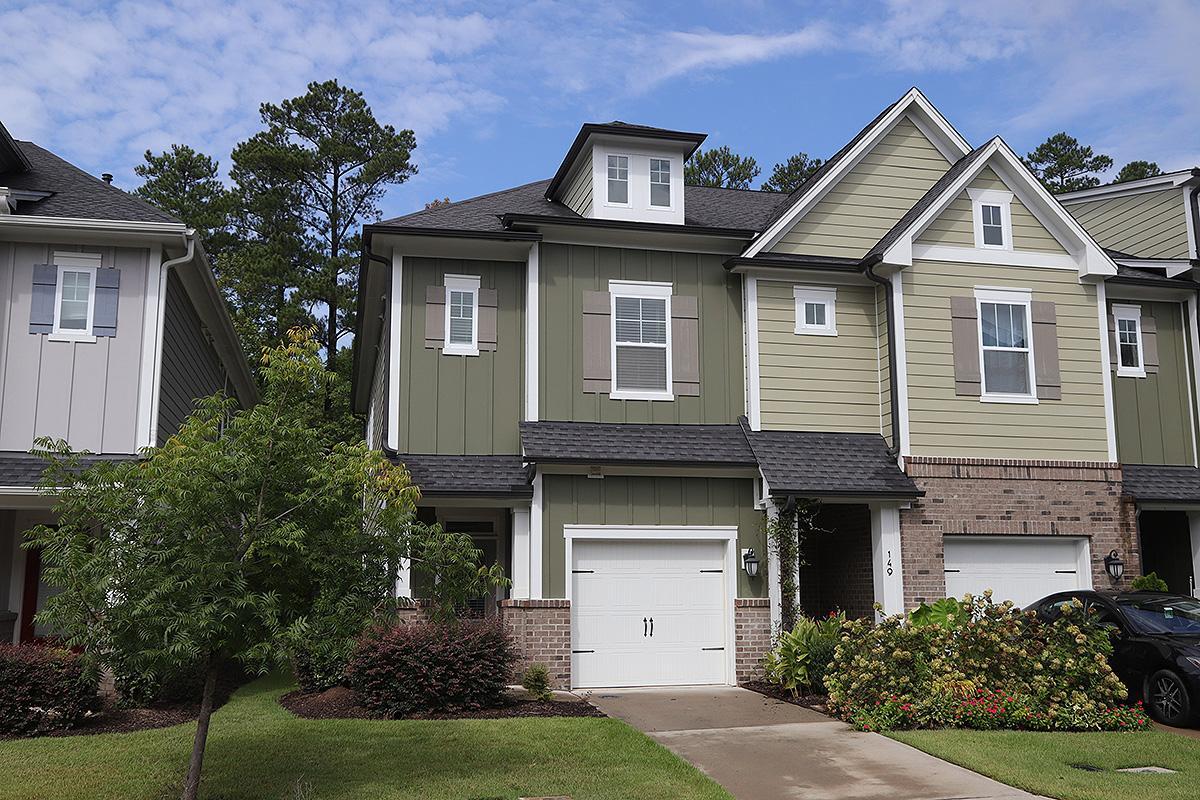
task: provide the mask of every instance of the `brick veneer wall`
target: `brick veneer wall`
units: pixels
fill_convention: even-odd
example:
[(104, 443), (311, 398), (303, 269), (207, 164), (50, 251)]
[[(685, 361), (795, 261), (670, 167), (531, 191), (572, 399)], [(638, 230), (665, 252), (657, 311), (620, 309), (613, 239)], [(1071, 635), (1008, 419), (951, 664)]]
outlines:
[(873, 617), (874, 596), (870, 507), (862, 504), (825, 504), (820, 508), (815, 522), (820, 532), (810, 535), (802, 545), (803, 565), (800, 570), (799, 594), (802, 613), (812, 616), (821, 616), (840, 609), (852, 617)]
[[(1141, 571), (1133, 502), (1122, 497), (1120, 465), (1098, 462), (967, 459), (913, 457), (906, 460), (906, 471), (926, 494), (900, 513), (905, 606), (945, 596), (943, 536), (948, 535), (1064, 535), (1089, 536), (1093, 586), (1097, 589), (1124, 586)], [(1107, 576), (1102, 559), (1115, 548), (1126, 563), (1125, 579), (1119, 584)]]
[(770, 613), (770, 601), (766, 598), (738, 598), (734, 600), (735, 621), (735, 663), (736, 679), (738, 683), (762, 678), (761, 663), (771, 645), (772, 633)]
[(530, 664), (540, 663), (548, 667), (552, 688), (569, 689), (571, 684), (571, 622), (570, 601), (565, 599), (531, 600), (516, 600), (509, 599), (500, 602), (500, 614), (511, 634), (519, 655), (515, 678), (518, 682), (521, 674)]

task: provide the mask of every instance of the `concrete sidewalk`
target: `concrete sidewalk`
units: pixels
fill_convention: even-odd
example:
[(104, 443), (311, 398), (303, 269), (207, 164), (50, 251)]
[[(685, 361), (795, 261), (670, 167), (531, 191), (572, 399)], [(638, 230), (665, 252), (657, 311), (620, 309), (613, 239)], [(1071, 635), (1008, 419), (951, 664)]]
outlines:
[(816, 712), (733, 687), (686, 687), (663, 689), (594, 690), (584, 696), (603, 711), (643, 731), (712, 777), (740, 800), (839, 800), (843, 799), (916, 800), (1028, 800), (1035, 797), (877, 734), (856, 732), (848, 726)]

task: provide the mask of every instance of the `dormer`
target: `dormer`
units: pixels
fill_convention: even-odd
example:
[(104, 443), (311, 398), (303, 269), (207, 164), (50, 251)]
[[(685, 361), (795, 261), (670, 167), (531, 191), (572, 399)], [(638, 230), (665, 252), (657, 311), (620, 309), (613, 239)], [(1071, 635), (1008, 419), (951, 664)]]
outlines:
[(546, 191), (546, 197), (563, 203), (586, 218), (683, 225), (685, 220), (684, 197), (684, 163), (706, 138), (705, 134), (675, 131), (614, 121), (610, 123), (590, 123), (583, 125)]

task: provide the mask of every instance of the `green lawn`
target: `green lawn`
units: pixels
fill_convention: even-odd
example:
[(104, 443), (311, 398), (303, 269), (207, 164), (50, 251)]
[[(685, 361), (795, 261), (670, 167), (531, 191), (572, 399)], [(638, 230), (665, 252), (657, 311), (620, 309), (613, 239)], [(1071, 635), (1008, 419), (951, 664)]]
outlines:
[[(1200, 782), (1200, 740), (1160, 731), (1129, 733), (1048, 733), (1009, 731), (938, 730), (892, 732), (889, 736), (924, 751), (1016, 787), (1061, 800), (1128, 800), (1132, 798), (1153, 798), (1157, 800), (1195, 800)], [(1151, 765), (1177, 770), (1177, 774), (1163, 775), (1118, 773), (1115, 769)], [(1103, 768), (1099, 773), (1075, 769), (1074, 763)]]
[[(337, 798), (449, 800), (567, 794), (575, 798), (731, 799), (722, 788), (639, 732), (615, 719), (576, 718), (434, 721), (305, 720), (295, 717), (278, 705), (277, 697), (289, 688), (285, 679), (266, 678), (243, 688), (214, 715), (206, 760), (203, 797), (210, 799), (333, 800)], [(194, 723), (171, 728), (133, 733), (0, 742), (0, 798), (158, 800), (185, 774)], [(296, 793), (298, 780), (312, 791)]]

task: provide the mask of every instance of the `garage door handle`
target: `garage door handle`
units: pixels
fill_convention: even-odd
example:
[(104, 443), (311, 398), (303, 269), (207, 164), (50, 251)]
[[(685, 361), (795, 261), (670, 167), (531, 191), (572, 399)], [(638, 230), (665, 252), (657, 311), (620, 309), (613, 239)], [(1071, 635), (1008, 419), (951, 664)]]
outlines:
[(643, 624), (644, 628), (643, 635), (645, 637), (648, 635), (647, 630), (647, 625), (648, 621), (647, 618), (643, 618)]
[(652, 617), (649, 620), (649, 634), (652, 639), (654, 632), (654, 621)]
[(588, 654), (595, 653), (595, 650), (572, 650), (571, 652), (574, 654)]
[(962, 571), (958, 569), (957, 569), (945, 569), (944, 572), (947, 573), (958, 573)]
[(1055, 570), (1055, 574), (1075, 574), (1078, 572), (1075, 570)]

